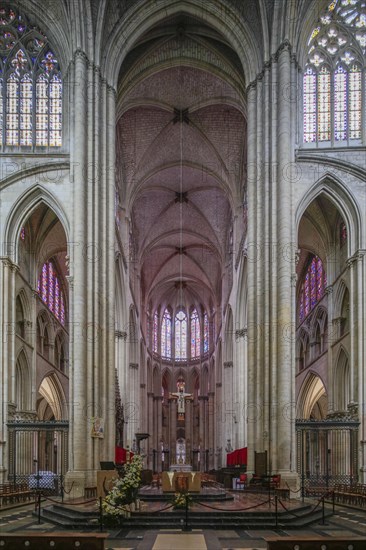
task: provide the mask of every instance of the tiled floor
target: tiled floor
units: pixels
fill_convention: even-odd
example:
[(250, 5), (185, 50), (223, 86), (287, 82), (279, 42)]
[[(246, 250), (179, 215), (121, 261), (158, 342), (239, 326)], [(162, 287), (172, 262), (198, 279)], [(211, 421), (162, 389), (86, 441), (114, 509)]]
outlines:
[[(332, 537), (343, 536), (366, 536), (366, 511), (337, 507), (335, 515), (327, 519), (326, 525), (315, 525), (308, 529), (285, 531), (277, 532), (270, 530), (197, 530), (187, 533), (183, 533), (177, 530), (134, 530), (124, 531), (119, 529), (109, 530), (109, 537), (106, 543), (106, 549), (120, 550), (166, 550), (170, 549), (179, 550), (240, 550), (261, 550), (266, 548), (265, 537), (279, 534), (293, 536), (309, 535), (313, 534)], [(60, 531), (54, 525), (43, 522), (38, 526), (36, 517), (31, 516), (35, 506), (31, 504), (18, 509), (0, 511), (0, 532), (34, 531), (47, 532)]]

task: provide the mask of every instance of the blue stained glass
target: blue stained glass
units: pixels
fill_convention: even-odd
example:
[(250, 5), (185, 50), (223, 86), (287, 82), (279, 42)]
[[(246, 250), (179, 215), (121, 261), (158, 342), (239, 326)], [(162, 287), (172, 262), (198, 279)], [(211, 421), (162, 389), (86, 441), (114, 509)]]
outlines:
[(161, 354), (164, 358), (171, 359), (172, 354), (171, 351), (172, 326), (172, 321), (171, 314), (167, 308), (164, 312), (162, 321), (161, 330)]
[(183, 360), (187, 359), (187, 319), (186, 315), (182, 309), (176, 314), (175, 321), (175, 359), (179, 360)]

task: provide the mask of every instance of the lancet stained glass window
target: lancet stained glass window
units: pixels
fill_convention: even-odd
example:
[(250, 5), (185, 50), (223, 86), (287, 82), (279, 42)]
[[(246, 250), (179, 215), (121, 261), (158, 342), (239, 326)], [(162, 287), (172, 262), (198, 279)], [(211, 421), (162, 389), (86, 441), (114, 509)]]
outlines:
[(161, 354), (163, 358), (171, 359), (172, 355), (171, 349), (172, 339), (172, 318), (170, 313), (167, 308), (164, 312), (162, 321), (161, 332)]
[(345, 223), (342, 221), (340, 225), (340, 245), (341, 247), (347, 244), (347, 229)]
[(196, 309), (194, 309), (191, 314), (190, 322), (191, 338), (191, 358), (199, 358), (201, 354), (201, 336), (200, 323), (198, 313)]
[(301, 323), (304, 319), (321, 299), (323, 297), (325, 288), (327, 283), (326, 280), (326, 276), (322, 261), (318, 256), (312, 256), (304, 275), (299, 298), (299, 319)]
[(175, 360), (187, 360), (187, 317), (184, 311), (180, 309), (175, 317)]
[(153, 318), (152, 337), (152, 348), (154, 353), (158, 353), (158, 325), (159, 319), (157, 310), (154, 314)]
[(303, 78), (303, 129), (304, 143), (331, 142), (346, 144), (352, 140), (362, 140), (362, 125), (366, 123), (363, 117), (362, 102), (366, 95), (366, 7), (365, 0), (335, 0), (330, 3), (311, 34), (308, 42), (309, 50)]
[(0, 11), (0, 57), (4, 63), (0, 67), (0, 72), (7, 76), (0, 80), (0, 146), (30, 147), (34, 146), (49, 147), (60, 147), (62, 143), (62, 80), (58, 61), (51, 49), (46, 38), (39, 29), (30, 25), (26, 18), (13, 9), (2, 7)]
[(60, 322), (64, 325), (65, 323), (65, 302), (63, 293), (61, 287), (60, 280), (54, 264), (51, 260), (43, 264), (41, 273), (38, 280), (38, 292), (42, 300), (48, 307)]
[(203, 321), (203, 351), (204, 353), (208, 353), (209, 349), (209, 324), (208, 315), (205, 311)]

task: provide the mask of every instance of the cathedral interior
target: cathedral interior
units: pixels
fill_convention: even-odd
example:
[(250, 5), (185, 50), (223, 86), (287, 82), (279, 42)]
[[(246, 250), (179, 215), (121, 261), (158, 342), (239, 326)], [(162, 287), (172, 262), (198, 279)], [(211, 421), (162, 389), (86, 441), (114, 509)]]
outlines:
[(143, 453), (145, 468), (160, 473), (176, 463), (203, 473), (228, 467), (228, 457), (245, 449), (247, 473), (255, 473), (262, 458), (266, 474), (278, 474), (295, 490), (301, 479), (366, 484), (366, 0), (24, 0), (0, 5), (0, 403), (0, 483), (42, 470), (64, 475), (80, 497), (93, 482), (101, 461), (115, 461), (116, 448)]

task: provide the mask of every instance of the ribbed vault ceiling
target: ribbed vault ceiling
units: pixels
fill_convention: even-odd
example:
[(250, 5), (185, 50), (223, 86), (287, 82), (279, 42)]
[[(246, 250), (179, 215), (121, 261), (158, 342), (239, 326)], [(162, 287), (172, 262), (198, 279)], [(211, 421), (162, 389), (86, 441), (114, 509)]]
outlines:
[(221, 51), (217, 36), (186, 20), (181, 19), (153, 29), (132, 51), (121, 71), (118, 104), (119, 119), (117, 126), (117, 169), (121, 183), (120, 194), (121, 202), (127, 205), (127, 215), (130, 219), (138, 269), (136, 275), (140, 277), (143, 304), (185, 306), (200, 304), (207, 308), (220, 305), (222, 282), (227, 267), (228, 251), (234, 208), (242, 193), (246, 142), (246, 126), (242, 90), (223, 79), (223, 74), (230, 75), (230, 83), (244, 81), (238, 70), (235, 54), (223, 43)]

